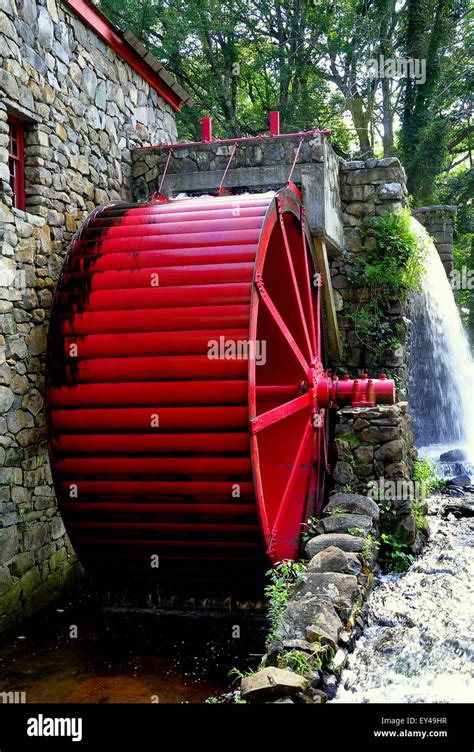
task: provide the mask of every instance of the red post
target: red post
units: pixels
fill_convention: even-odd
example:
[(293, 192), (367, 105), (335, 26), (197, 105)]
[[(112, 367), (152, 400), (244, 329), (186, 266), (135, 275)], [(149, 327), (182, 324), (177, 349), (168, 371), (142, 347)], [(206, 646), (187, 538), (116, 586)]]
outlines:
[(279, 111), (271, 111), (269, 115), (269, 126), (271, 136), (276, 136), (280, 134), (280, 116)]
[(212, 117), (206, 117), (202, 119), (201, 123), (202, 129), (202, 142), (212, 142)]

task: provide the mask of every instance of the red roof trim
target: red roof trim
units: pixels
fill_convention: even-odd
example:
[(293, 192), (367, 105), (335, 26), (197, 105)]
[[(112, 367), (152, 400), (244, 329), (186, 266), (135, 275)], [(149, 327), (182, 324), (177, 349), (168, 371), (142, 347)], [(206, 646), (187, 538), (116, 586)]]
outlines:
[(173, 90), (161, 79), (123, 38), (120, 33), (106, 17), (95, 7), (86, 0), (62, 0), (66, 5), (90, 28), (101, 38), (145, 80), (177, 113), (181, 109), (181, 100)]

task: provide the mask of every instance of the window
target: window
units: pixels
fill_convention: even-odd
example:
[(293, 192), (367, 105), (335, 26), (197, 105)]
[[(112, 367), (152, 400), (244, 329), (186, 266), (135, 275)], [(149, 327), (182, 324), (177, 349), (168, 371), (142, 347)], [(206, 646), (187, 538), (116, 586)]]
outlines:
[(26, 207), (25, 192), (24, 161), (24, 127), (22, 122), (11, 116), (8, 116), (9, 138), (9, 153), (8, 157), (10, 177), (10, 183), (13, 193), (13, 203), (15, 207), (24, 211)]

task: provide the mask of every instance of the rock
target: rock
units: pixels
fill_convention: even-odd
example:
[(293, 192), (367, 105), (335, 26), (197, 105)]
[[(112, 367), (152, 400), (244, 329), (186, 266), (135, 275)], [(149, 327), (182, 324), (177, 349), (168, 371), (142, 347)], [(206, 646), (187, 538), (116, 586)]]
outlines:
[(401, 540), (409, 545), (415, 542), (416, 534), (416, 523), (414, 517), (410, 514), (402, 518), (397, 524), (397, 531), (399, 532)]
[(362, 445), (354, 450), (354, 457), (357, 463), (365, 465), (365, 464), (369, 464), (373, 461), (374, 449), (372, 446), (364, 446)]
[(439, 460), (442, 462), (449, 462), (447, 463), (456, 462), (461, 462), (467, 460), (467, 456), (464, 450), (457, 448), (459, 449), (453, 449), (443, 453), (440, 455)]
[(470, 476), (466, 474), (463, 474), (450, 479), (447, 482), (448, 485), (462, 488), (466, 488), (471, 485), (471, 481)]
[(379, 188), (378, 193), (378, 197), (383, 200), (392, 199), (402, 199), (403, 195), (401, 184), (396, 182), (382, 184)]
[(94, 100), (95, 98), (97, 86), (97, 77), (94, 71), (90, 68), (86, 67), (83, 72), (82, 77), (82, 85), (90, 100)]
[(404, 448), (404, 444), (401, 439), (397, 439), (384, 444), (375, 451), (374, 455), (376, 460), (382, 461), (388, 463), (400, 461), (403, 457)]
[(391, 441), (398, 438), (400, 434), (398, 426), (380, 426), (372, 425), (367, 428), (362, 430), (360, 435), (362, 440), (371, 444), (378, 444), (378, 443)]
[(0, 566), (0, 595), (2, 595), (8, 591), (13, 584), (13, 580), (8, 567), (4, 566)]
[(242, 679), (241, 686), (241, 693), (242, 699), (253, 701), (263, 701), (274, 698), (275, 696), (288, 694), (292, 695), (305, 690), (309, 687), (309, 681), (303, 677), (291, 671), (274, 667), (268, 667)]
[(0, 529), (0, 563), (6, 562), (13, 558), (18, 551), (19, 547), (19, 543), (18, 534), (16, 526), (11, 526)]
[(54, 29), (52, 21), (48, 11), (44, 8), (39, 8), (38, 25), (38, 41), (45, 51), (51, 50), (53, 45), (53, 33)]
[(316, 597), (322, 597), (329, 598), (343, 619), (349, 618), (350, 613), (354, 604), (359, 596), (359, 589), (357, 578), (352, 575), (326, 572), (324, 573), (315, 573), (311, 572), (307, 574), (305, 582), (300, 586), (293, 596), (293, 600), (297, 602), (302, 599)]
[(353, 553), (349, 552), (345, 552), (338, 548), (332, 546), (325, 549), (314, 556), (310, 561), (308, 565), (308, 571), (323, 572), (336, 572), (355, 575), (356, 576), (360, 573), (362, 566), (357, 556)]
[(306, 652), (310, 654), (313, 653), (313, 647), (308, 640), (300, 639), (287, 639), (282, 641), (282, 645), (284, 649), (288, 651), (295, 650)]
[(278, 658), (279, 654), (283, 651), (283, 642), (279, 640), (272, 640), (268, 645), (266, 653), (264, 657), (264, 663), (266, 667), (271, 666), (278, 666)]
[(451, 497), (455, 497), (459, 498), (465, 496), (465, 491), (464, 491), (460, 488), (456, 487), (451, 487), (447, 488), (442, 492), (445, 494)]
[[(338, 645), (336, 640), (327, 632), (321, 627), (315, 624), (307, 626), (306, 633), (308, 641), (312, 642), (316, 642), (322, 646), (330, 646), (336, 652)], [(339, 628), (339, 634), (341, 631)]]
[(13, 403), (15, 398), (13, 393), (11, 391), (7, 386), (0, 385), (0, 413), (4, 414), (9, 410)]
[(348, 552), (363, 552), (366, 546), (366, 541), (364, 538), (347, 534), (322, 534), (309, 540), (305, 548), (305, 553), (310, 559), (323, 550), (333, 546)]
[(335, 483), (343, 486), (352, 484), (356, 482), (356, 477), (351, 466), (348, 462), (338, 460), (336, 463), (333, 474), (333, 478)]
[(323, 674), (321, 685), (327, 696), (327, 699), (330, 700), (334, 699), (337, 691), (337, 680), (335, 676), (331, 674)]
[(340, 533), (346, 533), (353, 528), (357, 530), (357, 535), (362, 535), (371, 529), (373, 523), (372, 518), (361, 514), (346, 514), (342, 513), (323, 518), (317, 522), (316, 528), (321, 534)]
[(328, 698), (327, 693), (322, 690), (314, 688), (313, 687), (310, 691), (313, 703), (318, 704), (323, 704), (327, 702)]
[(347, 662), (347, 655), (346, 651), (341, 648), (339, 648), (336, 652), (331, 662), (331, 668), (336, 672), (341, 671), (346, 666)]
[(442, 513), (442, 517), (446, 518), (449, 514), (453, 514), (456, 518), (465, 517), (474, 517), (474, 504), (467, 501), (463, 502), (454, 502), (446, 504), (443, 508)]
[(291, 599), (283, 613), (280, 632), (283, 638), (306, 639), (311, 642), (318, 638), (315, 632), (308, 632), (308, 629), (322, 630), (329, 640), (337, 643), (339, 630), (344, 627), (329, 597), (323, 596), (314, 597), (309, 596), (298, 600)]
[(335, 508), (339, 508), (351, 513), (370, 516), (375, 519), (379, 519), (380, 511), (376, 502), (367, 496), (357, 494), (341, 493), (343, 492), (332, 495), (329, 501), (323, 511), (324, 514), (330, 514)]

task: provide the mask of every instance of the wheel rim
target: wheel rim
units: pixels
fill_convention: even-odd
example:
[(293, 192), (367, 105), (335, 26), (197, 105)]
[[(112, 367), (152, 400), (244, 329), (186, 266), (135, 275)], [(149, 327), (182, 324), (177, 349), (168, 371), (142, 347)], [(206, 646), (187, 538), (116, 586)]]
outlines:
[(304, 217), (304, 213), (297, 191), (285, 189), (278, 192), (267, 213), (257, 254), (255, 284), (251, 306), (250, 339), (267, 343), (267, 361), (260, 365), (254, 357), (249, 365), (249, 400), (252, 435), (252, 459), (255, 488), (267, 553), (272, 562), (299, 556), (302, 527), (310, 515), (319, 512), (322, 480), (326, 465), (325, 451), (324, 410), (319, 410), (309, 389), (323, 373), (319, 285), (314, 287), (316, 266)]

